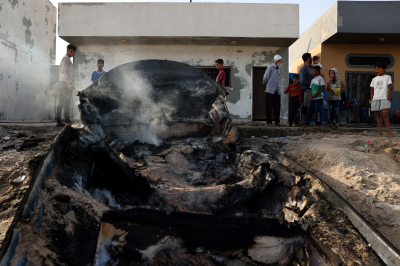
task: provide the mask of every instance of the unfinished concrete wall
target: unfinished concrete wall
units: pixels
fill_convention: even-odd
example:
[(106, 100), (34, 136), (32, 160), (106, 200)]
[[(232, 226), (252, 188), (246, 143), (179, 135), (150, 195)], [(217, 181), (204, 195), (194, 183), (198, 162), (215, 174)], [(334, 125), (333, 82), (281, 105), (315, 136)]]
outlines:
[(290, 47), (290, 65), (301, 59), (302, 55), (307, 52), (309, 52), (329, 38), (333, 35), (337, 33), (338, 23), (338, 3), (336, 3), (330, 8), (319, 18), (302, 34), (298, 40), (293, 43)]
[(164, 44), (167, 36), (170, 42), (180, 38), (186, 38), (185, 42), (201, 41), (205, 39), (209, 43), (230, 44), (232, 37), (241, 39), (232, 39), (247, 45), (267, 44), (272, 42), (289, 45), (299, 37), (299, 6), (295, 4), (266, 4), (254, 3), (248, 4), (240, 3), (188, 3), (59, 3), (59, 34), (61, 38), (78, 45), (84, 43), (120, 44), (123, 38), (133, 43), (156, 42), (161, 38)]
[[(229, 90), (229, 94), (227, 98), (227, 104), (229, 111), (234, 119), (252, 119), (252, 74), (253, 66), (267, 66), (273, 63), (273, 56), (277, 54), (281, 55), (285, 59), (281, 68), (280, 83), (282, 91), (288, 86), (288, 48), (280, 47), (260, 47), (238, 46), (209, 46), (187, 45), (171, 45), (167, 46), (155, 45), (119, 45), (115, 46), (79, 46), (76, 54), (74, 58), (74, 64), (77, 69), (79, 76), (77, 83), (77, 90), (81, 90), (87, 87), (91, 84), (91, 75), (93, 71), (97, 69), (96, 63), (99, 58), (105, 59), (105, 71), (109, 70), (119, 65), (137, 60), (154, 59), (166, 59), (186, 63), (192, 66), (214, 66), (215, 59), (222, 58), (225, 62), (225, 66), (231, 67), (231, 86), (234, 90)], [(283, 96), (282, 113), (283, 117), (287, 111), (287, 99)], [(78, 113), (74, 110), (74, 114)]]
[(19, 120), (54, 119), (54, 106), (48, 103), (53, 99), (49, 90), (50, 76), (50, 65), (54, 64), (56, 43), (56, 18), (57, 10), (49, 0), (12, 0), (0, 2), (0, 110), (0, 120)]

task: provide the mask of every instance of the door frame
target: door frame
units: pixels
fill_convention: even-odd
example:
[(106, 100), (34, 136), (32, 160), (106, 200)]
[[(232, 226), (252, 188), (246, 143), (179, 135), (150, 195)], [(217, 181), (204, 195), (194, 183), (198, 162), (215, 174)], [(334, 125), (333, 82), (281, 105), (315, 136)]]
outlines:
[[(345, 73), (345, 77), (344, 79), (345, 83), (346, 101), (348, 100), (347, 96), (348, 88), (348, 77), (347, 79), (348, 74), (369, 74), (376, 75), (376, 73), (374, 70), (360, 71), (350, 71), (346, 70)], [(392, 79), (392, 84), (393, 82), (392, 89), (392, 94), (394, 91), (394, 71), (386, 71), (385, 74), (387, 74), (391, 75)], [(346, 108), (346, 123), (348, 123), (347, 121), (348, 115), (348, 111)]]
[(266, 118), (265, 120), (259, 119), (254, 119), (254, 85), (254, 69), (257, 68), (268, 68), (268, 65), (260, 65), (254, 66), (253, 64), (251, 74), (251, 86), (252, 98), (251, 102), (252, 106), (252, 112), (251, 117), (252, 115), (252, 121), (266, 121)]

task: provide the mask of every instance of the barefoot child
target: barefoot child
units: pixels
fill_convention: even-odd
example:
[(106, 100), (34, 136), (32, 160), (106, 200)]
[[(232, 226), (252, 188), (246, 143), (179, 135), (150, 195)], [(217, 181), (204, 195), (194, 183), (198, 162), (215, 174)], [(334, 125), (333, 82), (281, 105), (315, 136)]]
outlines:
[(301, 89), (299, 81), (299, 75), (295, 74), (294, 76), (293, 74), (293, 84), (289, 85), (284, 92), (285, 94), (290, 93), (289, 104), (289, 126), (292, 126), (294, 120), (295, 125), (298, 126), (299, 124), (299, 120), (301, 113), (301, 104), (302, 100), (301, 93)]
[(376, 112), (378, 128), (379, 132), (377, 133), (382, 136), (382, 116), (383, 116), (387, 131), (388, 137), (395, 137), (390, 131), (390, 123), (388, 114), (388, 110), (391, 108), (391, 104), (392, 84), (391, 76), (384, 74), (387, 68), (386, 64), (382, 63), (376, 63), (375, 66), (375, 71), (377, 75), (372, 81), (370, 85), (371, 89), (371, 110)]

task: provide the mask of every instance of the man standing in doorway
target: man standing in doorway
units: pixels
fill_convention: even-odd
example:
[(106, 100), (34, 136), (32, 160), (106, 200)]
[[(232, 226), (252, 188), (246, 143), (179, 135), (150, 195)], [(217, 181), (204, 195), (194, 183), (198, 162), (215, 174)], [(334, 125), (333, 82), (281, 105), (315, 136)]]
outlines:
[(300, 80), (301, 92), (303, 101), (302, 108), (302, 118), (300, 122), (300, 124), (305, 124), (305, 120), (308, 110), (309, 102), (310, 104), (311, 89), (310, 87), (311, 81), (314, 77), (312, 74), (312, 57), (310, 53), (305, 53), (302, 55), (303, 63), (304, 61), (304, 65), (300, 70)]
[(267, 67), (266, 71), (263, 77), (263, 84), (267, 84), (266, 89), (266, 106), (267, 122), (267, 126), (272, 126), (271, 111), (274, 106), (274, 111), (275, 125), (280, 127), (280, 119), (281, 97), (281, 92), (279, 86), (279, 78), (280, 72), (279, 68), (282, 62), (283, 58), (279, 55), (275, 55), (273, 64)]
[[(73, 65), (70, 58), (74, 56), (76, 49), (75, 45), (69, 44), (67, 47), (67, 51), (66, 55), (62, 59), (60, 65), (59, 72), (60, 96), (59, 100), (59, 104), (57, 107), (56, 118), (57, 120), (56, 125), (57, 127), (66, 125), (71, 127), (71, 123), (69, 111), (72, 97), (72, 93), (74, 89), (73, 85), (74, 79), (74, 72)], [(64, 111), (65, 124), (61, 122), (61, 115), (63, 109)]]

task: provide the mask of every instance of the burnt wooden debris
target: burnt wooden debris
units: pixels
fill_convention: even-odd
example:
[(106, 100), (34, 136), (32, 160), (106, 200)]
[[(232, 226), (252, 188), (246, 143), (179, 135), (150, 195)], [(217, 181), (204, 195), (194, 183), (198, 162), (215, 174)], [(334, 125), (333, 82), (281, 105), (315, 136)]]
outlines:
[(218, 135), (226, 134), (230, 126), (231, 120), (225, 102), (225, 96), (229, 93), (201, 71), (183, 63), (165, 60), (144, 60), (125, 64), (111, 70), (94, 84), (80, 92), (80, 112), (82, 122), (101, 136), (112, 133), (120, 142), (133, 142), (137, 140), (146, 143), (152, 143), (169, 138), (194, 136), (198, 137), (205, 136), (211, 133)]
[[(286, 250), (288, 257), (295, 257), (297, 252), (290, 252), (290, 250), (302, 250), (305, 240), (304, 231), (294, 226), (290, 228), (273, 218), (250, 218), (226, 216), (205, 215), (189, 213), (180, 213), (176, 212), (168, 213), (161, 211), (137, 208), (127, 211), (109, 211), (103, 214), (101, 234), (110, 235), (110, 226), (119, 232), (112, 236), (116, 245), (107, 245), (108, 251), (113, 260), (123, 264), (132, 265), (139, 263), (150, 264), (151, 260), (142, 255), (143, 251), (160, 244), (166, 239), (178, 239), (188, 254), (204, 253), (208, 251), (212, 254), (227, 257), (231, 257), (238, 260), (246, 259), (253, 261), (247, 254), (249, 250), (256, 247), (256, 237), (268, 236), (285, 240)], [(167, 250), (160, 250), (156, 256), (158, 260), (162, 257), (170, 257), (172, 253)], [(123, 247), (117, 248), (121, 243), (117, 240), (122, 234), (124, 239)], [(181, 260), (186, 256), (180, 253), (177, 257)]]

